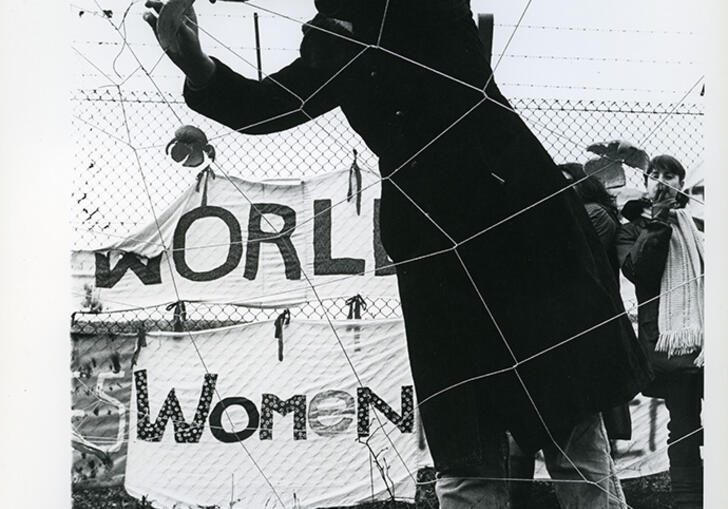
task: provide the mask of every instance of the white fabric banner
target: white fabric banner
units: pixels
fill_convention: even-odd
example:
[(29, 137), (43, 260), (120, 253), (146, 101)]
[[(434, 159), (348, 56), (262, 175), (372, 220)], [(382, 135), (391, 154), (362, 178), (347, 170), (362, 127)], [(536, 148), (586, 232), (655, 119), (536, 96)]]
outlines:
[(669, 420), (669, 415), (662, 399), (649, 398), (639, 394), (630, 403), (630, 409), (632, 421), (632, 441), (617, 440), (614, 444), (617, 470), (621, 478), (631, 478), (640, 477), (666, 471), (669, 467), (669, 460), (667, 454), (667, 445), (668, 433), (667, 424)]
[(192, 186), (166, 210), (157, 213), (157, 220), (130, 237), (98, 251), (75, 251), (72, 255), (73, 290), (81, 308), (88, 307), (90, 297), (106, 311), (172, 303), (181, 300), (244, 304), (250, 306), (281, 307), (308, 301), (357, 295), (397, 299), (396, 277), (379, 239), (378, 213), (380, 189), (377, 175), (362, 171), (362, 189), (360, 203), (354, 195), (348, 202), (349, 171), (340, 171), (291, 183), (252, 182), (234, 178), (209, 178), (198, 186)]
[[(133, 369), (125, 487), (131, 495), (153, 501), (156, 507), (176, 509), (216, 505), (224, 507), (238, 498), (245, 507), (291, 507), (308, 508), (351, 505), (374, 499), (412, 499), (415, 493), (414, 476), (421, 467), (432, 464), (418, 421), (402, 320), (339, 321), (330, 326), (327, 322), (293, 320), (287, 325), (268, 321), (202, 332), (149, 334)], [(632, 401), (633, 440), (616, 442), (617, 472), (621, 478), (639, 477), (667, 470), (667, 414), (661, 400), (639, 397)], [(539, 460), (535, 477), (548, 478)]]
[(414, 498), (417, 469), (431, 462), (417, 417), (402, 320), (335, 322), (333, 328), (326, 322), (292, 320), (281, 328), (282, 340), (275, 338), (276, 325), (269, 321), (203, 332), (149, 334), (133, 369), (129, 440), (125, 485), (129, 493), (163, 508), (229, 507), (232, 500), (239, 500), (241, 507), (263, 508), (345, 506), (372, 500)]

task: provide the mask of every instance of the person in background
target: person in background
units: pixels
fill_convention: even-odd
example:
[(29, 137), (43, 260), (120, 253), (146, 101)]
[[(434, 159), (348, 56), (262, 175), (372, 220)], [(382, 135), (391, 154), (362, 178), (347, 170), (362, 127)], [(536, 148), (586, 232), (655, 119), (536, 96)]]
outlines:
[(645, 181), (647, 192), (643, 198), (626, 203), (621, 214), (630, 221), (619, 228), (616, 241), (618, 258), (624, 275), (634, 283), (638, 304), (639, 339), (646, 345), (656, 378), (643, 392), (646, 396), (663, 398), (669, 414), (668, 452), (674, 509), (702, 509), (703, 468), (700, 447), (702, 441), (701, 412), (703, 393), (703, 270), (704, 266), (702, 234), (684, 207), (688, 198), (680, 192), (687, 172), (678, 160), (668, 155), (660, 155), (649, 161)]
[[(587, 176), (582, 165), (578, 163), (566, 163), (559, 166), (568, 182), (578, 182), (573, 188), (583, 203), (592, 224), (606, 253), (615, 275), (616, 280), (619, 285), (619, 262), (616, 249), (616, 235), (620, 225), (619, 217), (614, 198), (607, 190), (601, 181), (595, 176)], [(631, 417), (628, 404), (623, 404), (609, 409), (602, 412), (605, 426), (610, 440), (631, 440), (632, 428)]]
[(616, 208), (614, 198), (607, 190), (599, 179), (594, 176), (587, 176), (582, 165), (578, 163), (566, 163), (558, 166), (569, 183), (579, 182), (574, 185), (574, 189), (584, 205), (585, 209), (602, 245), (607, 253), (610, 264), (618, 277), (619, 269), (614, 242), (619, 223), (618, 212)]
[[(631, 418), (628, 405), (624, 404), (602, 412), (605, 433), (594, 435), (594, 440), (579, 442), (580, 447), (572, 447), (569, 456), (579, 470), (584, 473), (593, 471), (597, 465), (595, 477), (613, 476), (611, 490), (618, 494), (608, 507), (626, 507), (619, 480), (616, 476), (611, 453), (610, 440), (620, 439), (629, 440), (631, 436)], [(615, 238), (619, 224), (618, 213), (613, 199), (600, 180), (593, 176), (587, 176), (582, 165), (578, 163), (566, 163), (558, 166), (569, 184), (579, 182), (572, 187), (584, 205), (596, 233), (607, 254), (611, 266), (617, 279), (619, 274), (619, 266), (616, 253)], [(514, 480), (511, 485), (511, 509), (528, 509), (533, 507), (531, 497), (531, 483), (527, 481), (534, 478), (535, 455), (526, 454), (520, 449), (515, 441), (511, 441), (510, 460), (511, 476)], [(546, 468), (553, 479), (563, 479), (562, 471), (573, 471), (571, 464), (561, 464), (557, 449), (548, 447), (543, 450)], [(570, 507), (568, 501), (572, 491), (580, 489), (577, 483), (556, 483), (555, 488), (556, 494), (562, 507)]]

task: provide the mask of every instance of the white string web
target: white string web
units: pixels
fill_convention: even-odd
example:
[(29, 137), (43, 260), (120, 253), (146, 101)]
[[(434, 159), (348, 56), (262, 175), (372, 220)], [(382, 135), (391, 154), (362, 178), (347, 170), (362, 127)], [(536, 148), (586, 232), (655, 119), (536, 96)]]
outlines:
[[(513, 219), (579, 184), (583, 180), (578, 180), (553, 193), (538, 200), (461, 241), (455, 241), (445, 229), (430, 217), (426, 210), (402, 189), (392, 178), (396, 174), (424, 151), (435, 143), (479, 106), (487, 100), (517, 115), (517, 112), (508, 106), (487, 95), (485, 89), (492, 79), (503, 57), (527, 14), (531, 1), (526, 2), (520, 16), (487, 81), (486, 86), (481, 89), (400, 54), (381, 46), (382, 36), (384, 32), (389, 4), (388, 0), (382, 20), (376, 44), (370, 45), (315, 26), (310, 27), (361, 46), (361, 50), (336, 73), (308, 97), (300, 97), (281, 84), (276, 83), (283, 89), (295, 97), (301, 103), (297, 109), (278, 115), (278, 117), (296, 113), (304, 113), (310, 121), (315, 121), (305, 110), (306, 103), (333, 81), (362, 55), (365, 51), (374, 49), (401, 59), (452, 81), (465, 88), (478, 91), (482, 96), (469, 109), (450, 125), (410, 156), (387, 176), (380, 179), (375, 183), (356, 191), (360, 193), (373, 186), (388, 181), (425, 217), (436, 227), (451, 244), (449, 248), (390, 264), (389, 266), (400, 266), (449, 253), (454, 253), (477, 294), (481, 303), (499, 334), (502, 341), (512, 358), (513, 364), (506, 368), (463, 380), (417, 403), (417, 408), (428, 400), (441, 395), (462, 385), (510, 371), (516, 375), (524, 391), (555, 446), (571, 464), (582, 480), (560, 482), (579, 482), (591, 484), (604, 491), (607, 496), (612, 495), (601, 486), (601, 480), (589, 480), (577, 467), (554, 438), (544, 420), (518, 370), (520, 366), (570, 342), (575, 341), (585, 334), (625, 315), (625, 311), (571, 337), (562, 339), (549, 348), (523, 359), (518, 359), (514, 353), (509, 342), (501, 330), (487, 303), (460, 254), (458, 248), (485, 234), (489, 231)], [(129, 123), (124, 105), (125, 101), (120, 87), (132, 76), (121, 77), (117, 72), (118, 79), (112, 78), (75, 47), (75, 52), (108, 79), (109, 86), (117, 89), (124, 119), (125, 137), (111, 133), (84, 119), (77, 117), (82, 122), (129, 147), (134, 155), (140, 179), (143, 184), (149, 207), (158, 230), (160, 242), (164, 251), (171, 255), (173, 249), (165, 245), (156, 214), (154, 201), (146, 180), (143, 166), (139, 157), (139, 152), (144, 150), (159, 149), (160, 145), (141, 147), (135, 145), (129, 128)], [(109, 19), (110, 24), (122, 42), (122, 51), (128, 52), (134, 59), (138, 65), (132, 74), (141, 71), (146, 77), (162, 98), (166, 97), (152, 76), (152, 71), (163, 58), (163, 53), (151, 68), (146, 68), (136, 54), (132, 46), (126, 44), (126, 15), (133, 4), (127, 10), (120, 24), (116, 25)], [(338, 334), (331, 318), (318, 292), (319, 287), (336, 281), (314, 284), (302, 267), (302, 274), (322, 311), (344, 355), (359, 386), (363, 385), (356, 368), (349, 356), (346, 348)], [(243, 443), (239, 442), (252, 463), (269, 486), (273, 495), (284, 508), (286, 505), (266, 474), (258, 465)], [(302, 22), (279, 12), (274, 11), (256, 3), (249, 2), (244, 6), (265, 12), (271, 16), (289, 20), (300, 24)], [(199, 27), (202, 32), (251, 67), (256, 67), (232, 48), (203, 28)], [(384, 422), (375, 410), (375, 417), (379, 423), (375, 431), (381, 430), (386, 436), (400, 461), (405, 462), (386, 432), (388, 423)], [(253, 209), (254, 204), (234, 182), (226, 171), (217, 164), (215, 169), (228, 180)], [(209, 373), (192, 334), (187, 333), (188, 337), (198, 356), (205, 370)], [(703, 80), (702, 75), (674, 107), (673, 112)], [(348, 147), (339, 141), (335, 135), (323, 129), (333, 143), (348, 151)], [(647, 139), (655, 133), (662, 123), (661, 121), (637, 146), (643, 146)], [(180, 123), (184, 123), (172, 105), (165, 100), (167, 106)], [(244, 131), (264, 122), (272, 121), (277, 117), (272, 117), (255, 124), (243, 127), (238, 131)], [(184, 249), (204, 249), (218, 246), (210, 245), (191, 246)], [(173, 270), (169, 270), (172, 277), (172, 284), (180, 301)], [(341, 200), (327, 208), (323, 213), (343, 204), (347, 200)], [(564, 136), (547, 125), (541, 127), (558, 136)], [(673, 444), (683, 440), (700, 430), (696, 430), (690, 434), (675, 440)], [(404, 464), (410, 476), (417, 483), (414, 473)], [(100, 12), (104, 12), (98, 0), (94, 0)], [(350, 279), (357, 276), (344, 276), (335, 281)], [(274, 227), (262, 213), (262, 217), (270, 227)], [(299, 230), (307, 223), (299, 223), (295, 228)], [(232, 134), (232, 133), (210, 138), (211, 140)], [(689, 199), (700, 201), (691, 195), (687, 195)], [(569, 143), (579, 143), (565, 137)], [(267, 76), (271, 81), (276, 82), (273, 76)], [(641, 306), (660, 297), (639, 304)], [(226, 419), (233, 424), (226, 411)], [(277, 237), (286, 231), (274, 233)], [(646, 178), (655, 178), (651, 175), (646, 173)], [(311, 223), (316, 215), (306, 221)], [(218, 400), (222, 399), (219, 394), (215, 394)], [(608, 167), (604, 165), (598, 172)], [(171, 263), (168, 255), (166, 263)], [(669, 118), (666, 114), (663, 121)], [(506, 479), (516, 481), (520, 479)]]

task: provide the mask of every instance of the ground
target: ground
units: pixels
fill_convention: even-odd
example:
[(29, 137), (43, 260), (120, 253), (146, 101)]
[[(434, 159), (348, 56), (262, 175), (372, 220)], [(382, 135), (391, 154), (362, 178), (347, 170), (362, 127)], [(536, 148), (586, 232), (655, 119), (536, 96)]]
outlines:
[[(666, 473), (624, 481), (623, 486), (628, 504), (634, 509), (671, 509), (669, 490), (669, 479)], [(122, 487), (110, 488), (73, 488), (73, 509), (152, 509), (150, 505), (144, 501), (138, 501), (128, 496)], [(356, 506), (356, 509), (437, 509), (437, 502), (431, 487), (418, 494), (417, 504), (384, 502), (369, 503)], [(554, 493), (549, 484), (544, 482), (535, 482), (533, 489), (533, 509), (559, 509)]]

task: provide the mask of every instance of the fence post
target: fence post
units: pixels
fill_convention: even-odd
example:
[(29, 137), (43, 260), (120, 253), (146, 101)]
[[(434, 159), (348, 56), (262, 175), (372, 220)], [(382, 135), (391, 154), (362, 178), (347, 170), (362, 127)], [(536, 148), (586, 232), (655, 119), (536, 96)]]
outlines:
[(255, 39), (256, 51), (257, 63), (258, 79), (260, 82), (263, 78), (262, 71), (262, 62), (260, 42), (259, 18), (257, 12), (254, 12), (253, 16), (254, 22)]
[(492, 50), (493, 38), (494, 18), (493, 14), (488, 13), (484, 14), (478, 14), (478, 26), (479, 36), (484, 48), (484, 52), (489, 66), (491, 65)]

